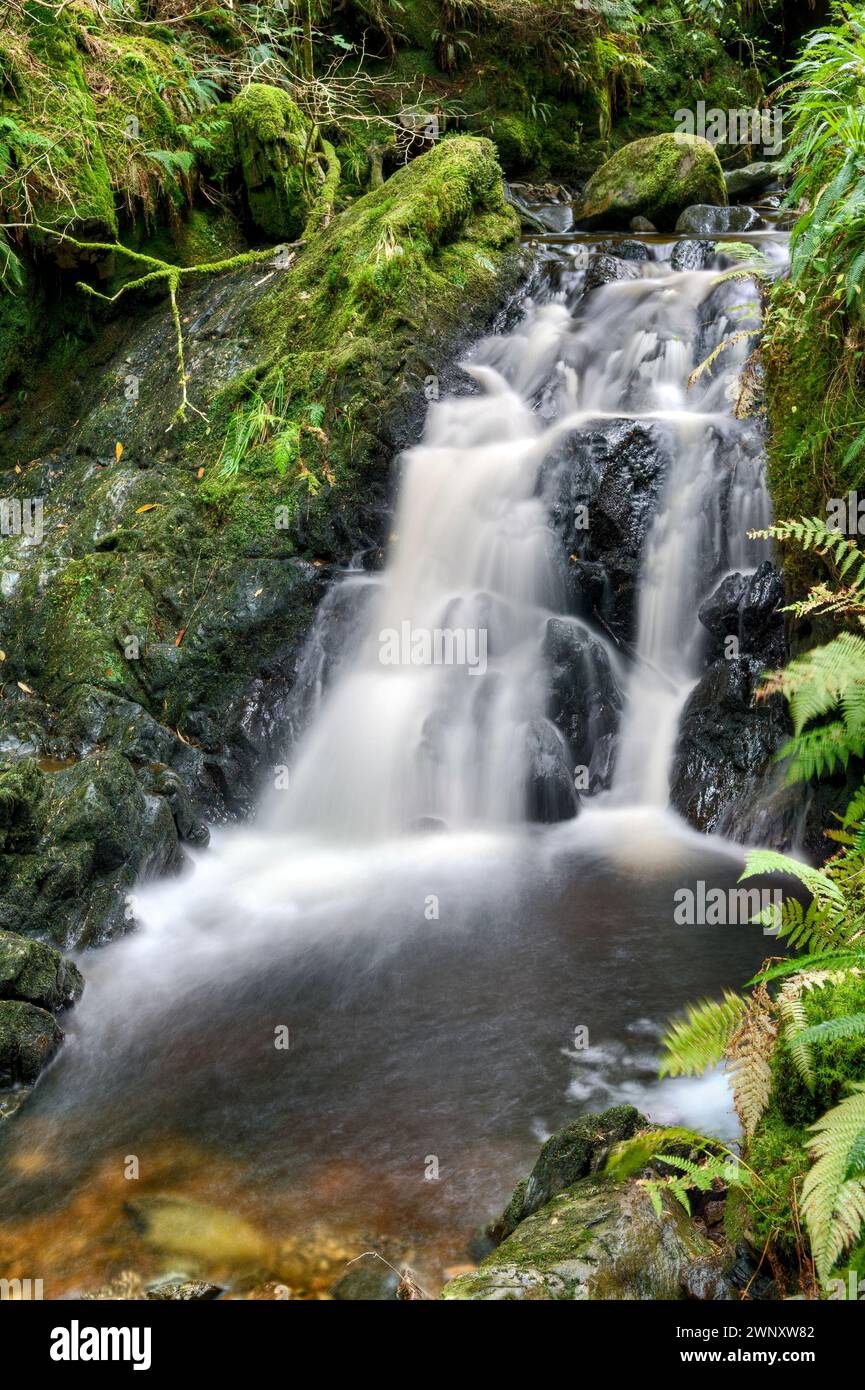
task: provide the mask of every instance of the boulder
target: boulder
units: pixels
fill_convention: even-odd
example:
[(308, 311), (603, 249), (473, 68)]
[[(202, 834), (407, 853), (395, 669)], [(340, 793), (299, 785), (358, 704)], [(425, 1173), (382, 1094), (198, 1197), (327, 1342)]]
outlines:
[(667, 1193), (662, 1193), (660, 1213), (656, 1212), (647, 1191), (637, 1183), (615, 1183), (599, 1176), (590, 1176), (572, 1184), (516, 1227), (515, 1231), (472, 1273), (461, 1275), (444, 1286), (443, 1300), (631, 1301), (635, 1300), (730, 1299), (736, 1292), (724, 1272), (724, 1255), (702, 1235), (679, 1203)]
[(631, 219), (629, 226), (630, 230), (639, 233), (653, 234), (657, 232), (657, 228), (651, 221), (644, 217), (640, 216), (636, 216)]
[(736, 573), (726, 576), (698, 611), (699, 620), (710, 636), (706, 660), (711, 663), (725, 655), (725, 642), (731, 636), (737, 639), (740, 653), (749, 653), (760, 658), (767, 668), (782, 663), (785, 654), (783, 618), (780, 609), (784, 601), (784, 584), (782, 576), (770, 561), (766, 559), (755, 573), (747, 575)]
[(268, 236), (293, 240), (301, 235), (308, 209), (303, 180), (302, 170), (309, 137), (309, 123), (292, 99), (280, 88), (253, 82), (228, 107), (234, 131), (250, 214), (258, 229)]
[(594, 174), (586, 188), (577, 215), (578, 223), (588, 227), (629, 228), (634, 217), (644, 217), (661, 230), (672, 230), (680, 214), (695, 203), (707, 203), (725, 206), (728, 200), (721, 165), (711, 143), (699, 137), (671, 133), (645, 138), (624, 146)]
[(684, 240), (677, 243), (672, 252), (670, 261), (671, 269), (678, 272), (700, 270), (706, 267), (715, 254), (713, 243), (708, 241)]
[(553, 724), (546, 719), (533, 721), (527, 730), (528, 764), (526, 817), (532, 822), (553, 823), (571, 818), (577, 814), (579, 800), (574, 785), (567, 747), (561, 734)]
[(543, 654), (550, 668), (550, 705), (548, 714), (567, 742), (573, 766), (583, 766), (589, 769), (588, 792), (593, 793), (608, 787), (611, 770), (608, 748), (614, 744), (624, 700), (615, 680), (606, 647), (580, 623), (552, 617), (547, 624)]
[(0, 1004), (0, 1089), (31, 1084), (36, 1081), (41, 1071), (54, 1054), (62, 1041), (63, 1033), (50, 1013), (29, 1002), (2, 1000)]
[(766, 661), (753, 655), (743, 655), (736, 659), (719, 659), (706, 672), (688, 698), (681, 719), (671, 773), (670, 794), (671, 804), (696, 828), (709, 833), (721, 828), (731, 807), (738, 801), (754, 799), (761, 780), (772, 770), (774, 756), (789, 732), (783, 704), (777, 700), (756, 703), (755, 693), (766, 670)]
[(72, 1004), (81, 996), (84, 984), (80, 971), (72, 962), (65, 960), (55, 948), (11, 932), (0, 931), (0, 999), (27, 1002), (45, 1010), (54, 1012)]
[(550, 1201), (555, 1195), (603, 1167), (614, 1145), (630, 1139), (649, 1122), (634, 1106), (625, 1104), (612, 1107), (601, 1113), (582, 1116), (552, 1135), (544, 1144), (528, 1179), (518, 1185), (496, 1229), (500, 1238), (514, 1230), (518, 1224)]
[(584, 294), (619, 280), (633, 280), (639, 278), (639, 272), (634, 264), (615, 255), (601, 254), (591, 256), (583, 284)]
[(727, 171), (724, 176), (729, 198), (733, 199), (762, 194), (780, 187), (782, 165), (776, 162), (757, 162), (741, 168)]
[(722, 207), (700, 204), (685, 209), (677, 220), (675, 228), (676, 233), (704, 237), (734, 233), (743, 233), (764, 228), (766, 224), (755, 209), (746, 206)]

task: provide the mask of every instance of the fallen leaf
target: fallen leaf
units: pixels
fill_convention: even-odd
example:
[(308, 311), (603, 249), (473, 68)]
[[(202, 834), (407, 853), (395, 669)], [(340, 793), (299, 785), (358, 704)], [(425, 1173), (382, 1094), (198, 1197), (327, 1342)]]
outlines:
[(259, 597), (263, 592), (263, 588), (258, 588), (255, 592), (253, 596), (255, 598)]
[(146, 504), (136, 509), (136, 514), (144, 513), (155, 508), (159, 504), (151, 503), (150, 504)]
[(186, 629), (184, 626), (178, 633), (175, 640), (175, 646), (178, 647), (180, 646), (185, 636)]
[(15, 466), (15, 470), (14, 470), (16, 474), (21, 474), (22, 470), (20, 466), (21, 465), (16, 464)]
[(203, 466), (197, 470), (197, 478), (200, 479), (204, 474), (205, 470)]
[(6, 657), (5, 650), (4, 652), (1, 648), (0, 651), (0, 662), (5, 661)]
[(115, 445), (115, 458), (118, 463), (122, 456), (124, 449), (123, 444), (118, 440)]
[(33, 695), (34, 691), (26, 684), (19, 680), (17, 683), (18, 687), (24, 692), (29, 695)]

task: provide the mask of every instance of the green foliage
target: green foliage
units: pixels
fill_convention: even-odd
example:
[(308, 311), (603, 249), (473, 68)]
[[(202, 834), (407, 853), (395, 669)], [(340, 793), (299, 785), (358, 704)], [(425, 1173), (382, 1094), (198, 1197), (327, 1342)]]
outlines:
[(812, 1126), (814, 1137), (808, 1145), (815, 1162), (802, 1185), (802, 1204), (810, 1235), (817, 1273), (822, 1280), (827, 1280), (840, 1257), (858, 1238), (865, 1223), (865, 1177), (862, 1172), (862, 1160), (865, 1149), (865, 1083), (855, 1083), (851, 1088), (851, 1094)]
[(660, 1170), (659, 1176), (644, 1176), (638, 1181), (646, 1189), (657, 1215), (662, 1215), (662, 1195), (667, 1192), (681, 1204), (687, 1213), (691, 1212), (690, 1193), (694, 1191), (706, 1193), (717, 1187), (748, 1186), (752, 1175), (732, 1153), (716, 1141), (684, 1128), (675, 1127), (644, 1131), (615, 1146), (607, 1162), (605, 1173), (615, 1181), (622, 1181), (647, 1168)]
[(748, 1009), (747, 1000), (727, 990), (721, 1001), (708, 1001), (688, 1006), (684, 1019), (674, 1021), (663, 1041), (664, 1056), (660, 1069), (660, 1076), (671, 1076), (699, 1074), (722, 1060), (736, 1031)]

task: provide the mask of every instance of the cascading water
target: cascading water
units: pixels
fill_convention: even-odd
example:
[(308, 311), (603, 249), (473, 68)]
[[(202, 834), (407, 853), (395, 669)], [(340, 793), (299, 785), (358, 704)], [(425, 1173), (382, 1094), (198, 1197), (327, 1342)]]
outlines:
[[(142, 888), (133, 899), (139, 931), (87, 961), (88, 991), (70, 1021), (73, 1037), (1, 1143), (15, 1188), (0, 1187), (13, 1250), (39, 1249), (60, 1290), (78, 1287), (89, 1270), (147, 1262), (122, 1223), (124, 1155), (140, 1156), (143, 1192), (176, 1192), (240, 1209), (282, 1237), (342, 1233), (341, 1259), (373, 1243), (406, 1249), (432, 1280), (463, 1253), (466, 1234), (501, 1205), (543, 1135), (581, 1109), (620, 1097), (648, 1105), (658, 1117), (710, 1123), (699, 1107), (726, 1109), (725, 1084), (653, 1083), (652, 1041), (665, 1017), (685, 1000), (738, 980), (758, 963), (762, 942), (716, 928), (672, 929), (672, 890), (699, 877), (732, 885), (742, 864), (739, 851), (662, 815), (678, 713), (698, 670), (698, 602), (723, 573), (758, 563), (743, 533), (768, 515), (753, 422), (735, 420), (731, 395), (746, 348), (726, 350), (722, 368), (687, 389), (688, 376), (737, 324), (725, 308), (747, 297), (740, 282), (718, 288), (713, 270), (673, 271), (663, 252), (630, 266), (633, 276), (582, 295), (584, 275), (569, 258), (580, 240), (551, 254), (554, 287), (541, 278), (518, 326), (477, 346), (467, 369), (474, 391), (433, 405), (422, 442), (405, 457), (389, 564), (379, 576), (353, 570), (343, 581), (359, 619), (350, 657), (324, 670), (322, 630), (313, 633), (298, 688), (309, 726), (293, 753), (287, 789), (270, 789), (254, 825), (217, 834), (184, 877)], [(562, 553), (548, 519), (562, 477), (593, 501), (599, 436), (623, 423), (652, 441), (658, 495), (642, 556), (635, 643), (619, 637), (602, 602), (574, 598), (582, 541)], [(552, 719), (548, 662), (551, 646), (579, 651), (580, 701), (605, 687), (610, 708), (626, 701), (612, 789), (580, 808), (573, 777), (577, 751)], [(594, 702), (582, 722), (587, 747), (613, 736)], [(574, 1049), (574, 1028), (585, 1025), (592, 1047)], [(538, 827), (554, 802), (561, 827)], [(68, 1224), (92, 1234), (69, 1246)], [(425, 1181), (432, 1155), (441, 1180)], [(650, 819), (626, 808), (654, 806)]]

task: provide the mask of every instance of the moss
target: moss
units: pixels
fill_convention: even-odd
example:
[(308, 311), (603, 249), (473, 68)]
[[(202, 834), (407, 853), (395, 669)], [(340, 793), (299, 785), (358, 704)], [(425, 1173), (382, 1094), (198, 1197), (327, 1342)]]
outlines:
[(304, 227), (308, 205), (304, 166), (310, 134), (308, 122), (284, 90), (262, 84), (252, 84), (231, 103), (230, 111), (251, 216), (257, 227), (268, 236), (291, 240), (299, 237)]
[(578, 217), (585, 226), (627, 227), (635, 215), (645, 216), (660, 229), (672, 228), (681, 212), (690, 205), (702, 203), (726, 205), (727, 195), (722, 170), (716, 153), (707, 141), (693, 136), (666, 134), (639, 140), (620, 149), (591, 179), (585, 190)]

